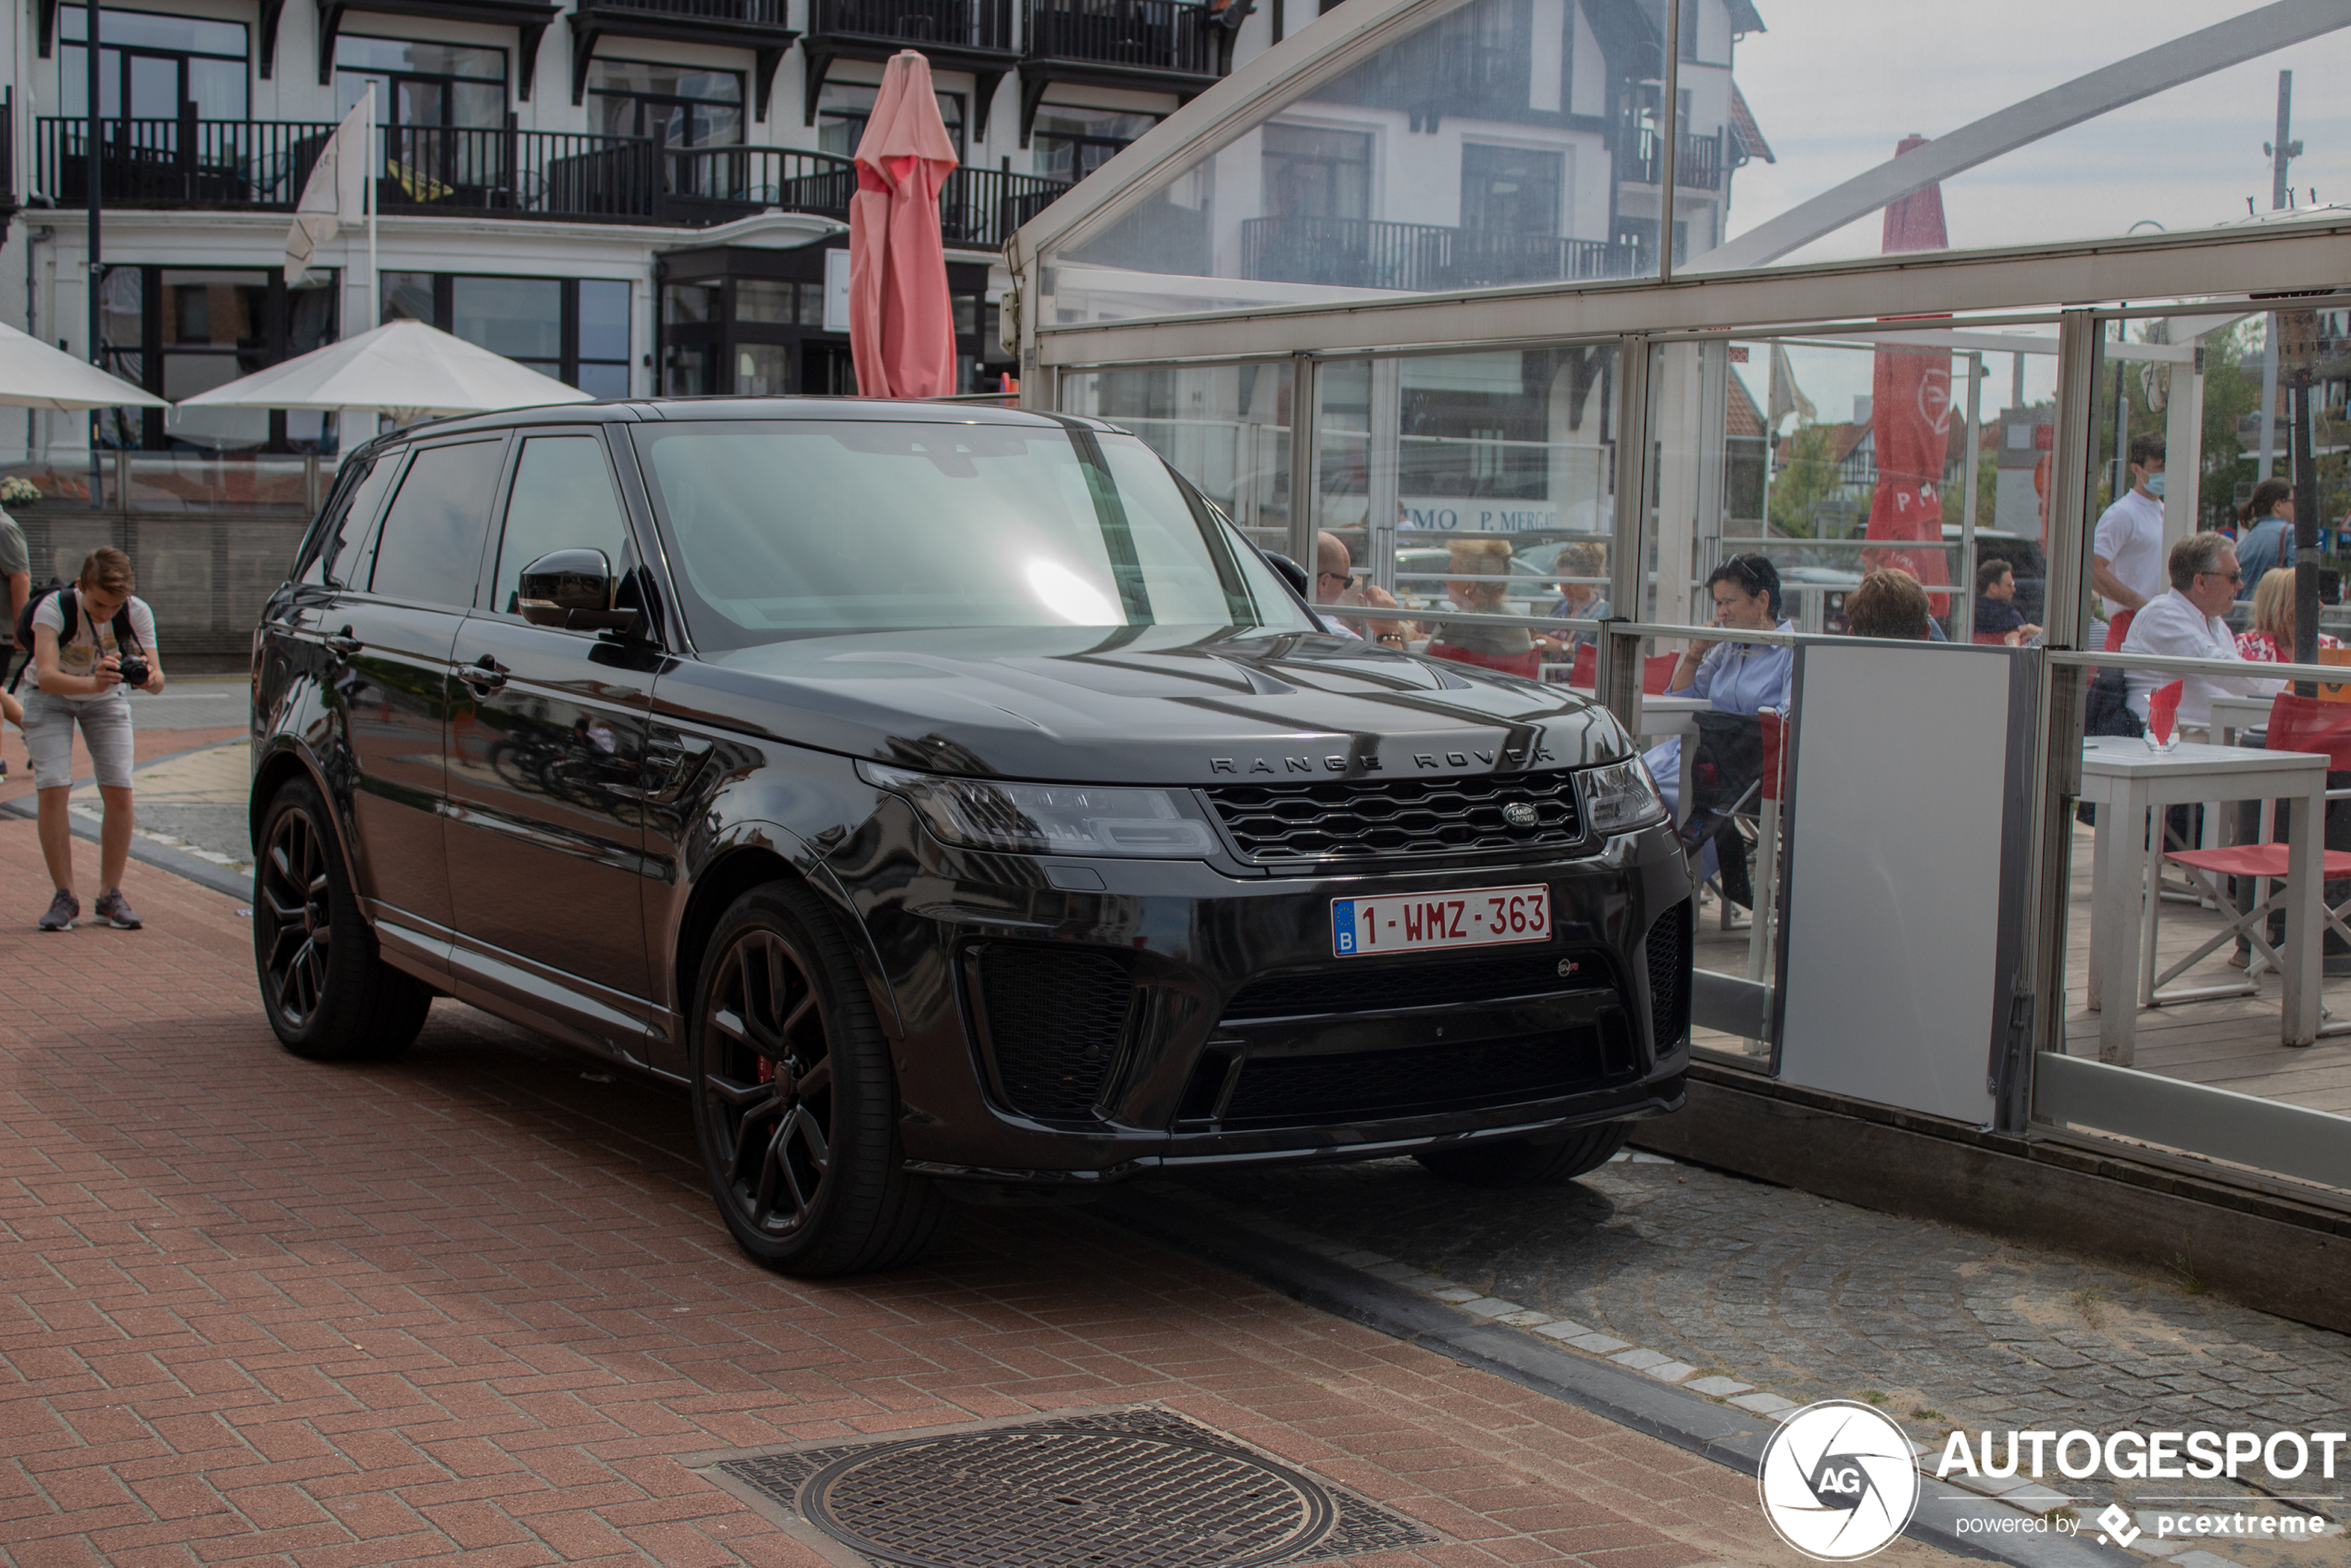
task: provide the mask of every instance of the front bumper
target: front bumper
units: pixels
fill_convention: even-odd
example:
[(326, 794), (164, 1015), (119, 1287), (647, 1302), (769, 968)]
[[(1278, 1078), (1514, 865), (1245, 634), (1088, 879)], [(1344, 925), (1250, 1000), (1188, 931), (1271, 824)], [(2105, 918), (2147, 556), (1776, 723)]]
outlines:
[[(1578, 856), (1302, 877), (1239, 877), (1201, 862), (1041, 858), (948, 849), (922, 832), (902, 802), (891, 801), (827, 863), (857, 904), (881, 959), (904, 1034), (895, 1042), (904, 1151), (913, 1169), (977, 1181), (1090, 1185), (1153, 1167), (1367, 1158), (1464, 1141), (1551, 1133), (1677, 1109), (1687, 1059), (1688, 870), (1678, 845), (1662, 828), (1618, 836)], [(1422, 896), (1536, 881), (1550, 888), (1554, 927), (1548, 942), (1343, 960), (1331, 953), (1330, 900), (1377, 894)], [(1653, 1023), (1649, 933), (1664, 916), (1681, 938), (1660, 1039)]]

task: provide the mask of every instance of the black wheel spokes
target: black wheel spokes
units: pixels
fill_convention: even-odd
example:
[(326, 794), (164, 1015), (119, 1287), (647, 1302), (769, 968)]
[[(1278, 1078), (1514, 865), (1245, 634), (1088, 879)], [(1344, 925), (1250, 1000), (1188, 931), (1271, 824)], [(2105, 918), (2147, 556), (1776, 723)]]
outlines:
[(787, 1236), (805, 1225), (827, 1174), (830, 1159), (831, 1064), (820, 1011), (809, 970), (790, 943), (772, 930), (746, 932), (728, 955), (712, 991), (704, 1022), (703, 1093), (718, 1144), (727, 1151), (726, 1182), (739, 1212), (758, 1230)]
[(259, 893), (268, 925), (268, 959), (265, 962), (274, 1003), (289, 1024), (298, 1027), (310, 1021), (325, 999), (328, 963), (331, 939), (331, 912), (324, 847), (316, 826), (304, 812), (291, 811), (280, 818), (262, 863)]

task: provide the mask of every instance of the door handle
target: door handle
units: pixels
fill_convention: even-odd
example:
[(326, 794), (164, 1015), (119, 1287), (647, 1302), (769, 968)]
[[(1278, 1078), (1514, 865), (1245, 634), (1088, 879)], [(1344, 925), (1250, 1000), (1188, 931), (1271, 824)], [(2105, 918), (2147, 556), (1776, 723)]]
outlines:
[(463, 672), (466, 682), (479, 691), (487, 693), (502, 689), (508, 680), (509, 673), (505, 666), (500, 666), (492, 656), (485, 654)]
[(339, 657), (346, 658), (361, 651), (365, 645), (363, 641), (353, 635), (353, 628), (347, 625), (339, 632), (322, 639), (322, 645)]

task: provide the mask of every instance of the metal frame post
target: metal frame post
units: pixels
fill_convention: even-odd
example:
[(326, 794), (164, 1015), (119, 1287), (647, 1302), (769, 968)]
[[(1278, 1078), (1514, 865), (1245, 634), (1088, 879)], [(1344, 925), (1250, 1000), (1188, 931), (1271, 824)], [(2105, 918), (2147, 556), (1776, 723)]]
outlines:
[(1979, 497), (1980, 388), (1984, 374), (1983, 354), (1979, 351), (1967, 355), (1967, 400), (1965, 407), (1961, 532), (1961, 558), (1952, 604), (1947, 606), (1952, 640), (1963, 643), (1972, 642), (1973, 631), (1974, 575), (1976, 568), (1976, 518)]
[(1318, 515), (1319, 367), (1314, 355), (1301, 353), (1291, 356), (1290, 479), (1288, 547), (1292, 558), (1312, 572)]
[[(1649, 395), (1650, 343), (1644, 334), (1629, 334), (1619, 339), (1617, 373), (1618, 408), (1613, 530), (1610, 561), (1610, 622), (1641, 620), (1648, 553), (1646, 541), (1651, 447)], [(1599, 640), (1597, 693), (1614, 716), (1631, 731), (1638, 733), (1643, 639), (1610, 628)]]
[[(2028, 858), (2031, 889), (2024, 941), (2029, 965), (2016, 1002), (2019, 1026), (2030, 1021), (2022, 1050), (2010, 1052), (2004, 1081), (1995, 1083), (1996, 1128), (2021, 1134), (2031, 1113), (2033, 1051), (2064, 1051), (2066, 920), (2070, 895), (2072, 814), (2080, 790), (2080, 742), (2084, 686), (2081, 671), (2040, 660), (2036, 739), (2039, 745)], [(2094, 312), (2070, 309), (2059, 319), (2058, 380), (2047, 537), (2045, 643), (2050, 650), (2078, 650), (2085, 619), (2085, 564), (2092, 466), (2099, 413), (2095, 404), (2100, 328)]]

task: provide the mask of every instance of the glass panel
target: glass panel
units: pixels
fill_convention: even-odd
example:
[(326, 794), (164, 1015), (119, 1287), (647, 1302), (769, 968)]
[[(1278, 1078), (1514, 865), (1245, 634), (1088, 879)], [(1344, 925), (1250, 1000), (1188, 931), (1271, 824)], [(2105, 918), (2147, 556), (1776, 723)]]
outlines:
[[(1264, 106), (1263, 119), (1216, 148), (1171, 162), (1122, 197), (1121, 216), (1052, 261), (1047, 320), (1088, 320), (1339, 299), (1383, 292), (1427, 292), (1644, 275), (1657, 270), (1661, 165), (1654, 156), (1666, 31), (1661, 0), (1624, 0), (1603, 6), (1543, 0), (1469, 0), (1362, 61)], [(1673, 210), (1679, 225), (1708, 224), (1716, 195), (1686, 188)]]
[(453, 334), (479, 346), (516, 359), (556, 359), (561, 355), (561, 283), (557, 280), (459, 276), (452, 279)]
[(662, 396), (688, 396), (707, 394), (713, 392), (714, 351), (708, 347), (672, 344), (666, 349), (662, 383)]
[(738, 321), (786, 324), (793, 323), (796, 284), (761, 280), (741, 279), (737, 280), (736, 315)]
[(626, 281), (588, 280), (578, 283), (578, 352), (581, 359), (627, 361), (630, 351), (630, 284)]
[(1032, 172), (1039, 176), (1070, 182), (1086, 177), (1157, 123), (1159, 116), (1121, 111), (1047, 105), (1039, 106), (1031, 141)]
[(243, 119), (247, 113), (247, 68), (243, 60), (226, 61), (190, 57), (186, 62), (189, 98), (197, 106), (198, 118), (213, 119)]
[[(827, 81), (821, 91), (817, 118), (819, 150), (838, 156), (853, 157), (878, 93), (877, 87)], [(942, 119), (960, 157), (965, 146), (964, 94), (938, 91), (936, 96)]]
[(719, 286), (715, 284), (669, 284), (665, 286), (663, 300), (663, 318), (665, 325), (717, 322), (722, 315)]
[[(105, 7), (102, 12), (103, 46), (140, 47), (228, 56), (242, 60), (247, 56), (246, 30), (243, 24)], [(59, 40), (80, 43), (87, 39), (87, 11), (79, 5), (58, 6), (55, 23)]]
[(381, 281), (382, 320), (386, 322), (403, 319), (421, 321), (429, 325), (437, 325), (433, 298), (433, 274), (422, 272), (385, 272)]
[[(923, 628), (1161, 628), (1309, 629), (1273, 576), (1205, 509), (1191, 506), (1164, 467), (1134, 437), (979, 425), (790, 422), (636, 431), (697, 639), (705, 648), (752, 645), (800, 635)], [(854, 515), (860, 527), (844, 530), (838, 520)]]
[(209, 272), (166, 270), (161, 275), (161, 341), (166, 344), (202, 344), (258, 351), (267, 319), (268, 285), (266, 274), (255, 272)]
[(778, 395), (790, 390), (789, 381), (791, 347), (779, 344), (746, 343), (739, 345), (736, 352), (735, 381), (733, 390), (738, 395), (759, 396)]
[(613, 400), (624, 399), (631, 395), (629, 382), (629, 367), (625, 364), (606, 364), (581, 362), (576, 386), (596, 398)]
[(335, 62), (338, 68), (466, 78), (502, 82), (505, 80), (505, 55), (503, 50), (450, 45), (420, 42), (367, 37), (344, 32), (337, 35)]
[(518, 459), (489, 605), (503, 614), (516, 614), (516, 596), (520, 572), (533, 561), (560, 549), (589, 548), (601, 550), (616, 573), (628, 570), (633, 562), (628, 528), (612, 480), (608, 460), (599, 439), (587, 435), (529, 438)]
[(1287, 552), (1291, 371), (1287, 364), (1113, 370), (1064, 377), (1064, 411), (1106, 418), (1138, 436), (1217, 504), (1263, 549)]
[(501, 440), (428, 448), (417, 453), (384, 520), (371, 576), (371, 591), (379, 595), (448, 606), (470, 606), (504, 443)]

